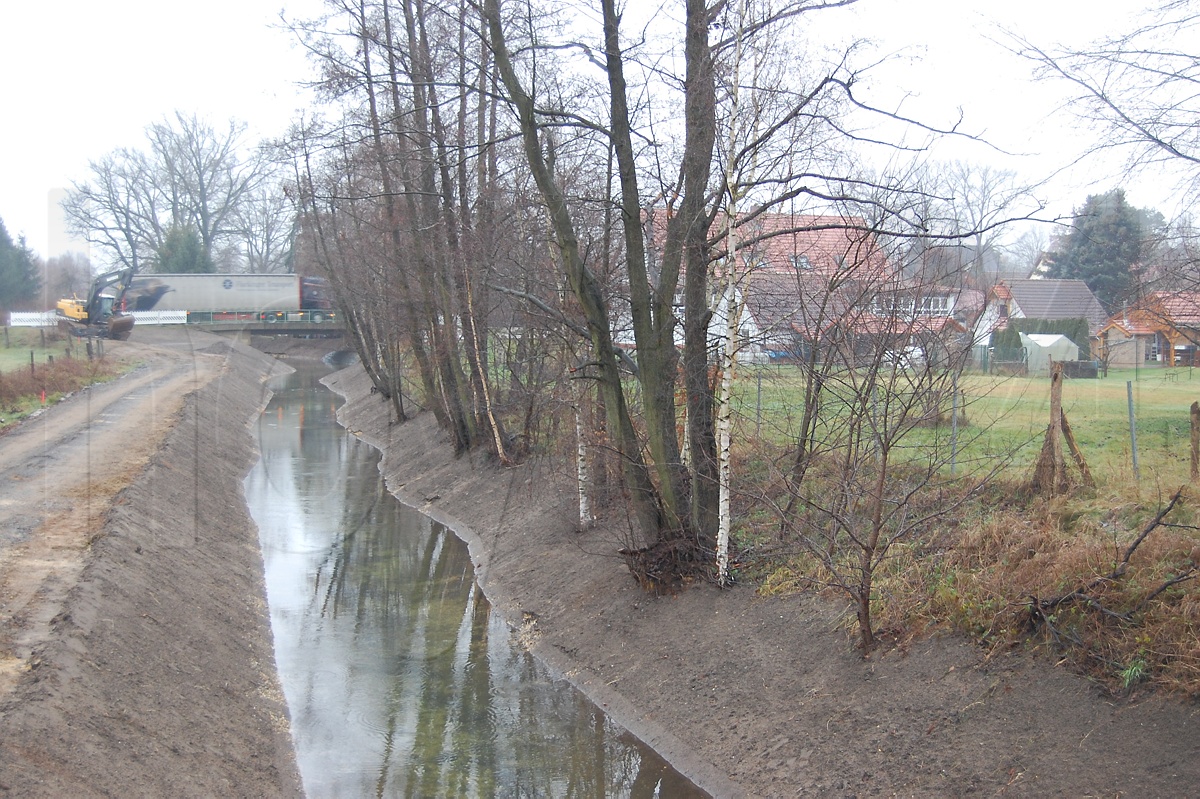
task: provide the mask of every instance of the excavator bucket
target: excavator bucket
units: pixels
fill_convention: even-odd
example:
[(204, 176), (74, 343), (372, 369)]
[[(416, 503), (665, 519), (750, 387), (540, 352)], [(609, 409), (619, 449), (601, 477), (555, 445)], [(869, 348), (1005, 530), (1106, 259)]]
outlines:
[(135, 320), (133, 315), (129, 314), (114, 316), (109, 319), (107, 329), (107, 338), (121, 341), (128, 340), (134, 325)]

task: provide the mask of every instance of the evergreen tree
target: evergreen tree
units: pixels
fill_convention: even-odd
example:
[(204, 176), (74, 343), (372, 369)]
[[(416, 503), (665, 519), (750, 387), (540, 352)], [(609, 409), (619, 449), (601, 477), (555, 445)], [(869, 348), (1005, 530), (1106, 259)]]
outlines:
[(172, 227), (167, 233), (161, 246), (158, 250), (155, 271), (159, 273), (210, 273), (215, 271), (211, 258), (206, 253), (199, 235), (195, 230), (181, 227)]
[(34, 307), (39, 297), (41, 286), (40, 265), (37, 258), (27, 246), (23, 236), (14, 243), (2, 220), (0, 220), (0, 310), (30, 309)]
[(1123, 302), (1131, 298), (1134, 287), (1131, 268), (1140, 261), (1143, 239), (1143, 220), (1153, 219), (1154, 213), (1134, 208), (1127, 203), (1123, 189), (1115, 189), (1104, 194), (1089, 196), (1082, 209), (1076, 211), (1072, 228), (1055, 255), (1050, 277), (1083, 280), (1108, 312), (1115, 312)]

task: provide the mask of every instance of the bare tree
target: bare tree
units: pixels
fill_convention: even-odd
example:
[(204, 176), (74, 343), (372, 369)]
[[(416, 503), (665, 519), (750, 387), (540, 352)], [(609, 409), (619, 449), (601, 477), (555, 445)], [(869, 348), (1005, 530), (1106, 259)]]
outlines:
[(1050, 237), (1044, 225), (1036, 225), (1027, 228), (1015, 241), (1004, 247), (1004, 252), (1011, 260), (1020, 277), (1029, 277), (1039, 265), (1050, 249)]
[(221, 132), (197, 117), (176, 113), (173, 120), (165, 120), (147, 127), (147, 150), (120, 148), (89, 164), (91, 176), (73, 185), (63, 206), (72, 231), (86, 238), (107, 261), (141, 271), (154, 263), (172, 230), (192, 232), (199, 238), (205, 262), (216, 262), (224, 249), (224, 260), (230, 260), (229, 247), (240, 268), (248, 242), (239, 215), (263, 180), (265, 162), (257, 151), (247, 151), (243, 138), (246, 125), (232, 121)]
[[(821, 566), (814, 578), (843, 591), (855, 607), (861, 647), (867, 651), (876, 643), (872, 607), (879, 602), (874, 576), (888, 562), (893, 548), (922, 534), (936, 520), (950, 514), (999, 470), (1002, 458), (976, 469), (965, 481), (957, 481), (952, 473), (960, 447), (967, 439), (957, 381), (969, 353), (972, 337), (942, 308), (940, 301), (962, 287), (967, 267), (954, 279), (940, 270), (923, 273), (920, 264), (899, 264), (883, 257), (872, 233), (850, 240), (838, 266), (822, 275), (793, 278), (810, 282), (807, 302), (792, 324), (804, 334), (798, 364), (806, 381), (806, 405), (790, 437), (796, 443), (786, 470), (767, 478), (785, 487), (776, 504), (783, 541), (800, 547)], [(771, 503), (771, 491), (762, 494)]]
[(89, 164), (92, 175), (89, 181), (74, 183), (63, 205), (69, 228), (74, 233), (83, 237), (110, 263), (139, 271), (160, 247), (166, 235), (159, 209), (159, 196), (154, 184), (154, 171), (145, 154), (134, 150), (118, 149)]
[(275, 180), (268, 183), (264, 181), (246, 194), (237, 209), (234, 225), (244, 253), (246, 271), (253, 273), (278, 273), (294, 271), (292, 260), (294, 242), (297, 232), (297, 210), (293, 201), (282, 188), (281, 181)]
[(86, 297), (90, 287), (92, 276), (91, 262), (86, 256), (73, 251), (47, 259), (45, 266), (45, 276), (43, 287), (47, 306), (52, 306), (57, 298), (75, 296)]
[[(515, 224), (504, 218), (515, 187), (499, 185), (497, 115), (488, 55), (471, 23), (477, 21), (466, 3), (417, 0), (363, 0), (330, 4), (331, 14), (297, 29), (322, 66), (324, 90), (342, 109), (342, 119), (304, 145), (306, 167), (300, 170), (306, 230), (323, 238), (323, 267), (346, 302), (357, 309), (349, 317), (366, 339), (399, 335), (420, 379), (425, 404), (448, 430), (457, 451), (485, 446), (503, 463), (513, 462), (523, 447), (521, 435), (509, 434), (508, 398), (496, 381), (496, 365), (510, 353), (494, 351), (493, 321), (507, 305), (496, 292), (497, 285), (532, 297), (541, 294), (502, 276), (506, 250), (525, 238), (538, 217)], [(349, 289), (367, 278), (385, 291), (390, 308), (377, 319), (373, 302)], [(538, 370), (525, 358), (512, 383), (524, 394)], [(380, 365), (377, 386), (387, 391), (388, 366), (369, 354)], [(516, 349), (525, 357), (535, 336), (520, 336)], [(527, 402), (523, 416), (525, 431), (537, 419)], [(348, 185), (334, 173), (350, 169), (357, 179)]]
[(1099, 41), (1085, 48), (1046, 48), (1020, 37), (1013, 37), (1015, 51), (1037, 64), (1043, 77), (1065, 83), (1074, 91), (1073, 110), (1083, 120), (1100, 125), (1104, 133), (1092, 147), (1092, 151), (1117, 150), (1125, 154), (1132, 169), (1163, 168), (1181, 175), (1181, 185), (1194, 197), (1200, 190), (1200, 103), (1195, 88), (1200, 76), (1200, 60), (1193, 36), (1200, 28), (1200, 8), (1194, 0), (1172, 0), (1150, 7), (1139, 16), (1150, 21), (1132, 31)]
[[(664, 56), (647, 45), (655, 35), (629, 37), (614, 2), (600, 2), (602, 43), (577, 24), (560, 40), (528, 30), (534, 13), (532, 3), (501, 5), (494, 1), (484, 4), (491, 46), (509, 99), (517, 115), (527, 158), (548, 209), (566, 275), (587, 320), (595, 372), (609, 416), (608, 429), (626, 466), (629, 493), (637, 509), (642, 547), (629, 553), (647, 559), (631, 566), (649, 571), (662, 551), (705, 553), (715, 545), (719, 503), (714, 386), (720, 373), (710, 332), (713, 310), (711, 288), (713, 270), (737, 247), (752, 251), (756, 242), (787, 231), (753, 232), (758, 220), (797, 203), (828, 209), (858, 201), (870, 209), (870, 217), (826, 223), (834, 227), (856, 227), (862, 232), (892, 232), (909, 241), (924, 236), (930, 225), (920, 202), (939, 197), (924, 186), (902, 189), (903, 173), (870, 176), (850, 164), (843, 147), (862, 139), (845, 122), (846, 109), (875, 113), (853, 90), (861, 76), (844, 60), (805, 62), (795, 50), (792, 23), (807, 13), (845, 3), (711, 4), (698, 0), (687, 3), (675, 38), (683, 47)], [(578, 143), (592, 140), (597, 159), (604, 153), (613, 169), (613, 204), (622, 235), (618, 280), (628, 304), (607, 304), (594, 264), (579, 244), (576, 204), (566, 193), (556, 169), (564, 130)], [(567, 106), (547, 88), (538, 60), (546, 53), (579, 52), (604, 71), (587, 96), (607, 104), (602, 110), (583, 103)], [(609, 329), (626, 320), (633, 336), (642, 425), (636, 425)], [(682, 381), (686, 406), (686, 458), (677, 436), (676, 386)], [(1004, 220), (999, 201), (982, 224), (964, 226), (974, 235), (985, 236)], [(680, 117), (663, 121), (658, 94), (673, 97)], [(670, 145), (654, 136), (659, 125), (681, 131)], [(890, 122), (909, 124), (931, 136), (942, 133), (887, 113)], [(673, 75), (663, 67), (681, 61), (683, 74)], [(739, 197), (746, 199), (731, 216), (725, 208)], [(736, 112), (738, 95), (746, 97), (744, 114)], [(749, 67), (734, 68), (745, 54)], [(730, 223), (713, 225), (725, 212)], [(717, 136), (728, 124), (731, 136)]]

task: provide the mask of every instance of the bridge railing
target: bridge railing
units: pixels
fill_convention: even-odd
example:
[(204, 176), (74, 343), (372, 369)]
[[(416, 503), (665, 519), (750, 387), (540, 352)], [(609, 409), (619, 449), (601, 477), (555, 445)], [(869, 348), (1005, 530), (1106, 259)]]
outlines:
[[(179, 310), (132, 311), (137, 325), (226, 324), (233, 322), (258, 323), (300, 322), (304, 323), (337, 325), (338, 321), (336, 312), (328, 310), (287, 311), (271, 312), (247, 311), (213, 312), (191, 312)], [(14, 311), (9, 313), (8, 325), (12, 327), (55, 327), (59, 318), (54, 311), (34, 312), (20, 312)]]
[(168, 310), (153, 310), (149, 311), (132, 311), (136, 325), (163, 325), (186, 324), (188, 320), (188, 315), (186, 311)]
[(321, 310), (253, 311), (193, 312), (188, 312), (186, 321), (190, 324), (225, 324), (233, 322), (260, 323), (284, 323), (337, 324), (339, 320), (337, 311), (322, 308)]

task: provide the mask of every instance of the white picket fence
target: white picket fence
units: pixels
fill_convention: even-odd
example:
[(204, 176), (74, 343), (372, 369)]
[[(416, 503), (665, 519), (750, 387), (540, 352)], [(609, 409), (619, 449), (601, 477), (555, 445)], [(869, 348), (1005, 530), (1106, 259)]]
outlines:
[(51, 311), (43, 312), (18, 312), (14, 311), (9, 313), (9, 320), (8, 325), (12, 327), (52, 327), (57, 324), (55, 312)]
[[(180, 310), (164, 310), (160, 311), (137, 311), (132, 313), (136, 325), (174, 325), (187, 323), (187, 312)], [(9, 313), (9, 327), (53, 327), (57, 325), (57, 315), (54, 311), (36, 312), (14, 312)]]
[(165, 325), (188, 324), (188, 312), (184, 310), (158, 310), (156, 311), (138, 311), (132, 312), (136, 325)]

